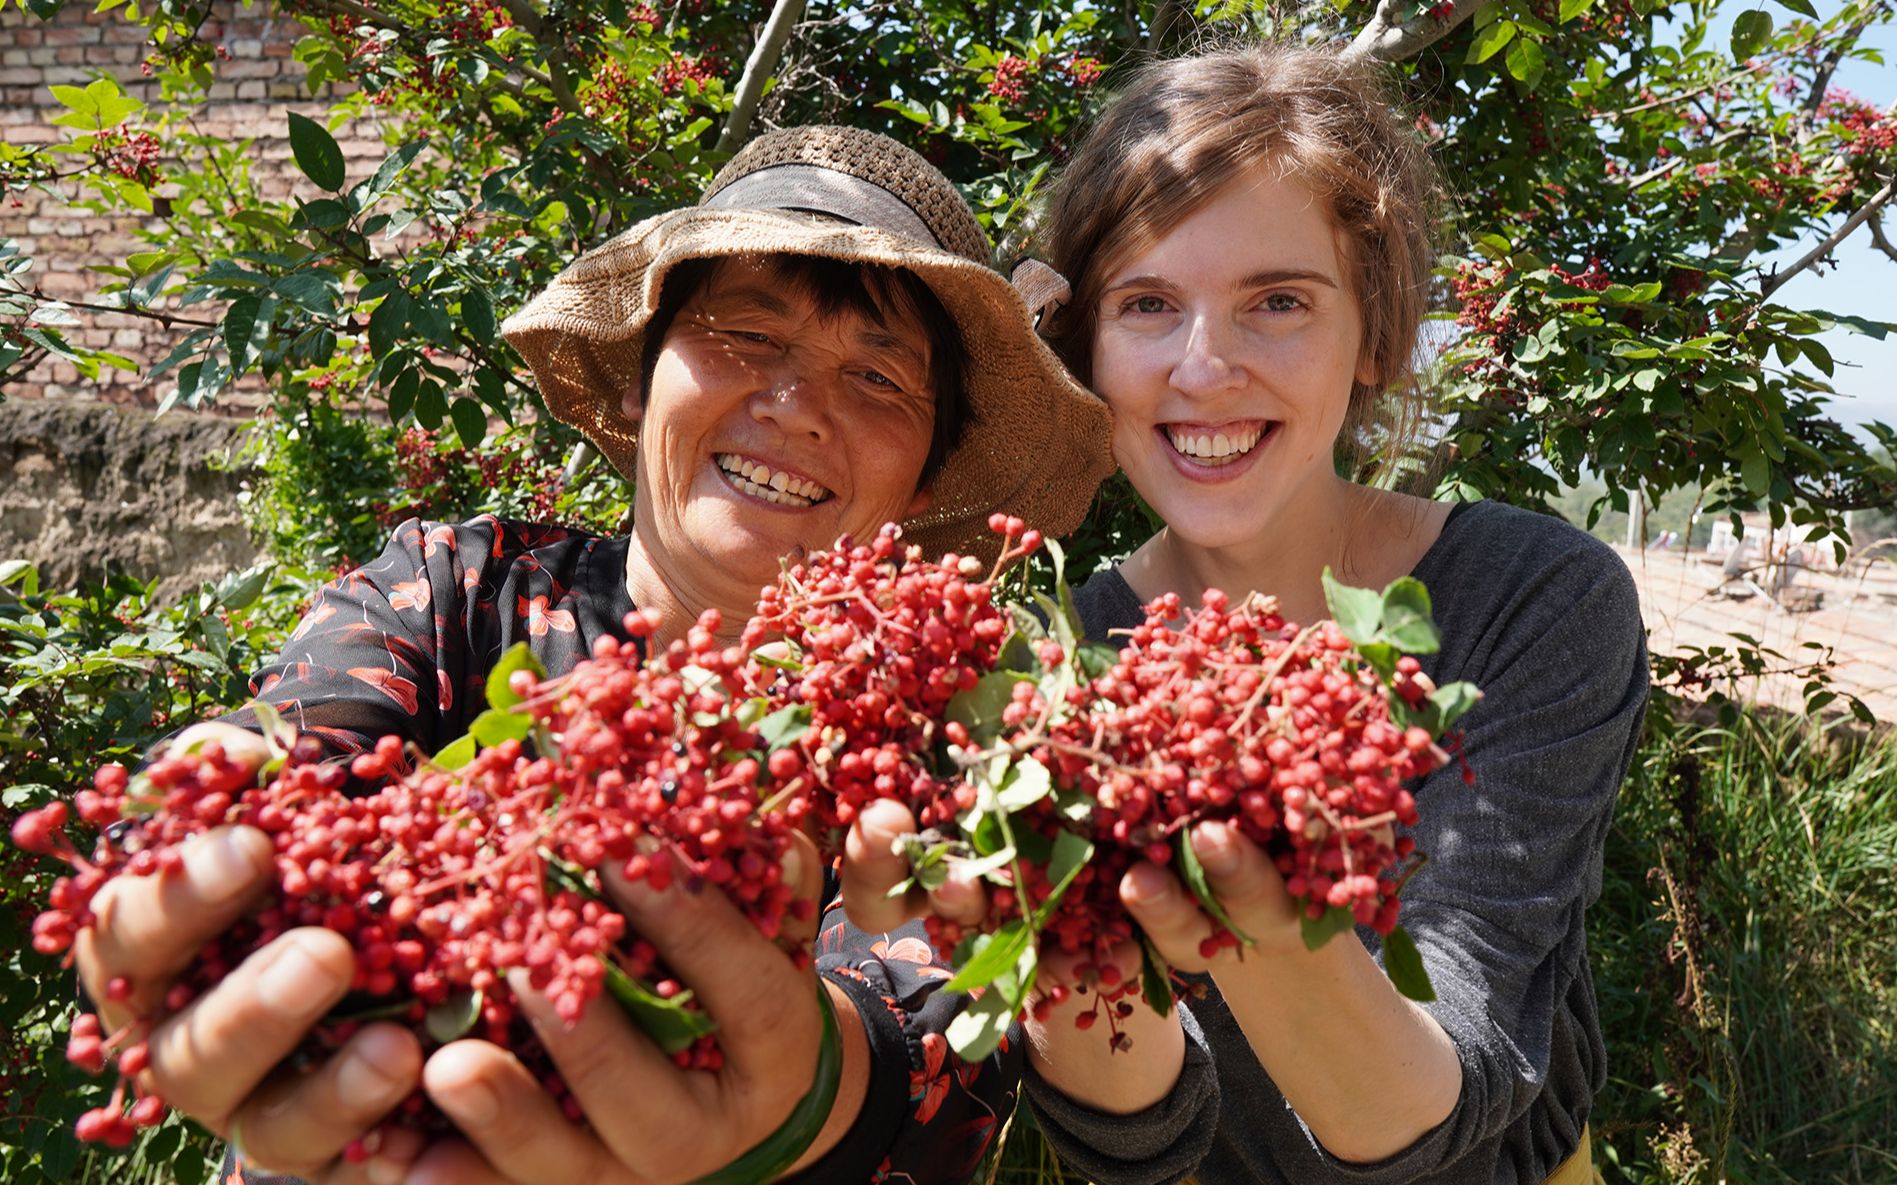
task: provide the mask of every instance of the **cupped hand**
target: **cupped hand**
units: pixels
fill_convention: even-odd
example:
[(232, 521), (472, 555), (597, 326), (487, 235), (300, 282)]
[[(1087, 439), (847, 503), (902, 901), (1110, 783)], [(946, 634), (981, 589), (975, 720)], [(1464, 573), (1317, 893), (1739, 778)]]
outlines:
[(1275, 866), (1265, 852), (1228, 822), (1197, 823), (1189, 839), (1205, 875), (1208, 888), (1237, 930), (1253, 940), (1250, 949), (1225, 945), (1214, 950), (1205, 945), (1216, 927), (1193, 894), (1171, 868), (1142, 861), (1126, 872), (1120, 886), (1120, 901), (1169, 965), (1186, 972), (1216, 971), (1236, 960), (1301, 949), (1297, 908)]
[[(369, 1136), (383, 1117), (420, 1082), (420, 1048), (412, 1035), (394, 1025), (366, 1025), (325, 1063), (304, 1071), (273, 1072), (295, 1050), (314, 1023), (347, 992), (354, 970), (350, 946), (340, 935), (319, 928), (290, 931), (252, 955), (209, 991), (170, 1015), (163, 1002), (174, 980), (210, 942), (253, 908), (272, 878), (272, 846), (267, 836), (253, 828), (227, 826), (196, 837), (184, 846), (182, 868), (156, 877), (118, 877), (104, 885), (92, 903), (96, 921), (74, 943), (77, 968), (108, 1035), (141, 1018), (154, 1019), (148, 1038), (149, 1062), (140, 1079), (175, 1108), (236, 1143), (248, 1164), (330, 1185), (388, 1182), (419, 1149), (420, 1140), (406, 1134), (368, 1140), (379, 1149), (369, 1160), (347, 1165), (338, 1159), (350, 1142)], [(229, 757), (259, 768), (269, 757), (261, 737), (233, 726), (209, 721), (181, 732), (172, 746), (218, 742)]]
[[(608, 1000), (597, 1000), (569, 1027), (518, 972), (513, 981), (522, 1006), (587, 1120), (585, 1128), (568, 1120), (559, 1104), (511, 1053), (477, 1039), (455, 1042), (428, 1058), (423, 1080), (430, 1097), (459, 1127), (464, 1139), (433, 1145), (413, 1166), (406, 1185), (658, 1185), (696, 1180), (733, 1162), (774, 1132), (810, 1088), (822, 1038), (817, 990), (831, 993), (849, 1070), (822, 1133), (798, 1163), (810, 1162), (841, 1138), (860, 1108), (866, 1081), (867, 1040), (846, 995), (822, 982), (759, 932), (723, 894), (707, 886), (695, 892), (680, 875), (663, 891), (610, 874), (606, 883), (616, 905), (714, 1019), (724, 1065), (716, 1072), (682, 1070)], [(814, 905), (821, 890), (821, 867), (813, 847), (800, 836), (785, 869), (800, 898)], [(807, 947), (817, 932), (813, 907), (798, 920), (786, 919), (784, 940)]]

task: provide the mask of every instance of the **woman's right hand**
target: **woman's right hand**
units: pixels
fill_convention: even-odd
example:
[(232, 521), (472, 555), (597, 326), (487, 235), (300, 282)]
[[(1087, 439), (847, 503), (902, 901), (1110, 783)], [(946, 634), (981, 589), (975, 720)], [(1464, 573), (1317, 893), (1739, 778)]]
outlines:
[[(1095, 991), (1072, 991), (1081, 980), (1078, 958), (1044, 951), (1035, 998), (1048, 1006), (1038, 1020), (1031, 1011), (1024, 1022), (1030, 1059), (1039, 1075), (1066, 1095), (1096, 1110), (1128, 1115), (1158, 1103), (1173, 1090), (1184, 1063), (1185, 1037), (1176, 1009), (1163, 1017), (1135, 996), (1130, 1016), (1108, 1018), (1101, 1014), (1113, 1004), (1103, 1002)], [(987, 915), (987, 898), (980, 882), (954, 875), (930, 893), (917, 889), (892, 898), (891, 891), (910, 875), (908, 860), (896, 847), (901, 837), (917, 830), (912, 814), (899, 803), (885, 800), (865, 804), (847, 835), (841, 874), (841, 896), (852, 923), (869, 934), (891, 930), (913, 917), (932, 913), (963, 925), (977, 925)], [(1129, 941), (1113, 952), (1111, 975), (1121, 982), (1138, 980), (1143, 959), (1138, 944)], [(1076, 1019), (1091, 1011), (1098, 1019), (1083, 1029)], [(1125, 1034), (1124, 1048), (1116, 1048), (1113, 1034)]]
[[(175, 977), (255, 903), (271, 879), (273, 855), (269, 838), (255, 828), (227, 827), (196, 837), (185, 846), (182, 868), (161, 876), (114, 878), (93, 901), (95, 920), (74, 945), (79, 974), (108, 1035), (140, 1017), (153, 1018), (144, 1082), (171, 1105), (235, 1144), (248, 1168), (300, 1176), (323, 1185), (374, 1185), (399, 1180), (421, 1146), (414, 1133), (392, 1133), (362, 1164), (339, 1161), (346, 1145), (369, 1134), (419, 1084), (422, 1056), (414, 1035), (389, 1023), (364, 1026), (324, 1063), (302, 1072), (275, 1072), (321, 1016), (346, 994), (354, 973), (353, 952), (344, 937), (319, 927), (287, 932), (233, 969), (218, 985), (174, 1014), (163, 1015), (163, 1000)], [(173, 745), (219, 741), (231, 757), (259, 766), (269, 757), (261, 737), (231, 725), (208, 722), (183, 731)], [(131, 990), (114, 999), (113, 982), (123, 977)]]

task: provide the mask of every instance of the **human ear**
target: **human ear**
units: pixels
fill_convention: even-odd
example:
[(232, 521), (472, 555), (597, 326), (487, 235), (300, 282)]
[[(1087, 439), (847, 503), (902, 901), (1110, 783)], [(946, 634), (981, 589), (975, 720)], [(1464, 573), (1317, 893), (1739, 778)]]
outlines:
[(933, 503), (932, 490), (927, 486), (923, 486), (917, 490), (911, 502), (904, 513), (904, 519), (912, 519), (926, 512)]
[(620, 400), (620, 410), (623, 417), (635, 425), (639, 424), (642, 417), (643, 407), (643, 401), (642, 392), (636, 388), (629, 388), (622, 392)]

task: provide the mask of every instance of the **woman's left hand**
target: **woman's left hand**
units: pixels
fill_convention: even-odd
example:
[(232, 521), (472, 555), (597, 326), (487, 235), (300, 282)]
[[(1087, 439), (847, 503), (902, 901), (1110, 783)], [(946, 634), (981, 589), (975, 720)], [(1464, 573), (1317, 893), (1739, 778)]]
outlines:
[[(1196, 824), (1190, 837), (1210, 890), (1237, 930), (1252, 939), (1253, 947), (1244, 959), (1303, 950), (1297, 906), (1268, 855), (1236, 828), (1220, 821)], [(1173, 869), (1142, 861), (1127, 872), (1120, 886), (1121, 901), (1155, 947), (1175, 969), (1191, 972), (1217, 971), (1239, 960), (1236, 947), (1224, 946), (1209, 959), (1199, 945), (1214, 932), (1212, 920)]]
[[(867, 1040), (848, 996), (795, 965), (776, 944), (764, 938), (723, 894), (708, 888), (693, 893), (679, 877), (662, 893), (613, 875), (607, 885), (633, 931), (653, 943), (668, 966), (716, 1021), (724, 1063), (718, 1073), (681, 1070), (609, 1000), (597, 1000), (571, 1028), (559, 1019), (549, 1001), (516, 978), (521, 1003), (591, 1128), (568, 1121), (557, 1102), (512, 1054), (483, 1041), (458, 1041), (436, 1052), (424, 1066), (423, 1083), (431, 1098), (459, 1126), (464, 1139), (439, 1142), (422, 1155), (406, 1178), (407, 1185), (661, 1185), (696, 1180), (736, 1160), (775, 1131), (810, 1088), (823, 1034), (817, 991), (829, 991), (844, 1044), (844, 1077), (827, 1123), (799, 1165), (814, 1161), (849, 1129), (867, 1086)], [(808, 945), (815, 937), (822, 870), (814, 849), (801, 836), (785, 870), (813, 907), (800, 922), (786, 918), (786, 939)]]

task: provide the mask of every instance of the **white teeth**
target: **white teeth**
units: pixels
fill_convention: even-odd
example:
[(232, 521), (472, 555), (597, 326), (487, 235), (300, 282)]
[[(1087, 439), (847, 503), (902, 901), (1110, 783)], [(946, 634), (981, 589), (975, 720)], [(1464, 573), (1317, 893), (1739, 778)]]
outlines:
[(717, 464), (741, 491), (780, 505), (799, 507), (808, 506), (828, 498), (830, 491), (814, 482), (792, 476), (784, 471), (773, 472), (769, 467), (736, 454), (719, 454)]
[(1249, 452), (1262, 436), (1262, 429), (1253, 429), (1239, 434), (1217, 433), (1191, 433), (1167, 426), (1166, 431), (1168, 438), (1176, 450), (1185, 455), (1217, 463), (1226, 463)]

